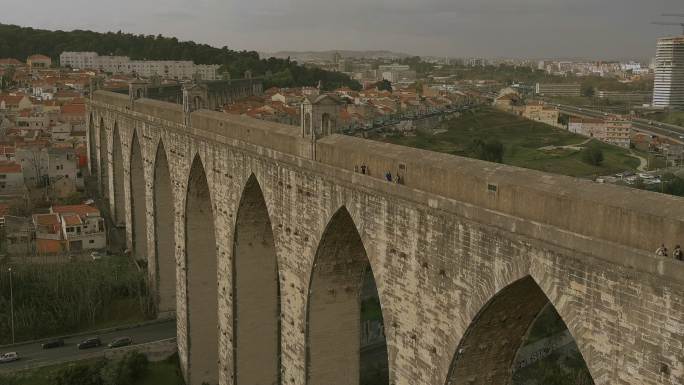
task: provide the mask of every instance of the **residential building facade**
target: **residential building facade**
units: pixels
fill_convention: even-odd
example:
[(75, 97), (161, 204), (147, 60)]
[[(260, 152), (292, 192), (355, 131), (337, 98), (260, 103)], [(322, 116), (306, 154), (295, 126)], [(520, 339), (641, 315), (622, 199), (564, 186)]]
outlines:
[(198, 77), (202, 80), (215, 80), (219, 79), (218, 70), (220, 66), (216, 65), (198, 65), (191, 61), (183, 61), (161, 60), (150, 61), (142, 60), (132, 60), (128, 57), (124, 56), (100, 56), (94, 52), (63, 52), (60, 56), (60, 62), (62, 66), (67, 66), (80, 69), (98, 69), (102, 71), (110, 73), (133, 74), (145, 77), (160, 76), (165, 78), (182, 79), (189, 79)]
[(617, 116), (610, 116), (604, 119), (596, 118), (586, 118), (570, 117), (568, 129), (571, 132), (588, 137), (597, 139), (604, 142), (625, 148), (629, 148), (631, 141), (631, 131), (632, 125), (631, 121), (622, 118)]
[(536, 94), (543, 96), (556, 96), (577, 97), (581, 96), (581, 85), (578, 83), (536, 83)]

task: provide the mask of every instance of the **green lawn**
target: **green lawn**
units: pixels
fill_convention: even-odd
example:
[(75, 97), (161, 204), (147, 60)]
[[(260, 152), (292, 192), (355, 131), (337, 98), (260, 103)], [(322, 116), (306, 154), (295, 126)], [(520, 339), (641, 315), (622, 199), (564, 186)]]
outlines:
[(474, 139), (490, 140), (495, 139), (504, 144), (503, 163), (516, 166), (578, 177), (586, 177), (611, 174), (627, 170), (635, 170), (639, 165), (639, 160), (628, 155), (629, 150), (595, 141), (590, 142), (587, 146), (599, 147), (603, 152), (605, 160), (601, 166), (593, 166), (582, 161), (581, 151), (569, 149), (541, 150), (541, 147), (579, 145), (587, 140), (587, 138), (547, 125), (523, 119), (514, 115), (488, 108), (482, 108), (477, 111), (471, 111), (458, 118), (444, 123), (443, 128), (448, 131), (436, 135), (419, 133), (415, 136), (390, 136), (381, 140), (401, 145), (462, 156), (473, 157), (469, 150), (470, 145)]

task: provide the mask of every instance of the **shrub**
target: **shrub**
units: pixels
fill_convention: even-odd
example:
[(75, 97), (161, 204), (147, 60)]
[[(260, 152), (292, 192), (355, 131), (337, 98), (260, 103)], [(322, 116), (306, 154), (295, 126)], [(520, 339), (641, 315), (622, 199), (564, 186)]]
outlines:
[(107, 365), (103, 368), (100, 373), (103, 385), (127, 385), (135, 383), (135, 381), (143, 377), (147, 371), (149, 363), (147, 357), (143, 354), (135, 351), (127, 353), (120, 361), (109, 361)]
[(582, 159), (584, 162), (594, 166), (599, 166), (603, 163), (604, 159), (603, 151), (597, 147), (586, 147), (582, 152)]
[(90, 363), (82, 363), (69, 366), (59, 370), (56, 374), (53, 375), (52, 381), (57, 385), (103, 385), (102, 379), (100, 375), (101, 369), (106, 365), (106, 361), (103, 359), (94, 364)]

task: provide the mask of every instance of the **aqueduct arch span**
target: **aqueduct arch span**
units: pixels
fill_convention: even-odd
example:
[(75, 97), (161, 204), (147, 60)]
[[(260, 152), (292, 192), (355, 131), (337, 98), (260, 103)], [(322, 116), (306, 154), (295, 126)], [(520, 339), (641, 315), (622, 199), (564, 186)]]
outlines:
[[(203, 110), (185, 115), (181, 106), (98, 91), (88, 105), (89, 112), (111, 132), (116, 124), (126, 144), (136, 130), (144, 162), (145, 175), (155, 175), (159, 142), (164, 143), (173, 203), (173, 230), (159, 236), (158, 209), (148, 207), (147, 234), (156, 246), (148, 244), (149, 264), (161, 259), (158, 243), (173, 240), (176, 265), (176, 304), (180, 358), (185, 375), (196, 385), (199, 371), (209, 373), (222, 385), (240, 381), (240, 309), (239, 249), (244, 191), (260, 191), (264, 202), (248, 206), (265, 208), (254, 222), (264, 230), (269, 220), (274, 253), (279, 279), (279, 379), (282, 384), (309, 385), (307, 352), (316, 348), (311, 338), (309, 282), (329, 221), (342, 206), (347, 211), (373, 269), (382, 306), (387, 346), (390, 383), (442, 385), (468, 365), (467, 355), (456, 358), (460, 346), (473, 346), (470, 336), (492, 332), (480, 323), (492, 298), (506, 298), (515, 282), (533, 282), (561, 315), (575, 339), (597, 385), (616, 384), (681, 385), (684, 377), (683, 351), (684, 339), (684, 268), (680, 262), (652, 257), (652, 250), (663, 242), (672, 246), (684, 238), (684, 199), (596, 184), (575, 179), (335, 135), (318, 139), (314, 147), (296, 128)], [(206, 283), (206, 295), (195, 292), (193, 264), (200, 262)], [(197, 336), (193, 317), (199, 313), (217, 317)], [(381, 177), (383, 170), (401, 171), (405, 185), (386, 183)], [(206, 352), (198, 350), (197, 337), (217, 342)], [(354, 165), (366, 164), (372, 175), (354, 174)], [(485, 384), (487, 378), (466, 372), (472, 384)], [(200, 195), (194, 182), (200, 173), (207, 181)], [(206, 355), (207, 367), (199, 370), (193, 359)], [(126, 210), (131, 211), (130, 186), (125, 185)], [(130, 151), (124, 151), (122, 165), (130, 168)], [(512, 344), (521, 334), (512, 332), (507, 338)], [(202, 234), (190, 231), (201, 222)], [(126, 215), (126, 228), (131, 228), (131, 215)], [(104, 154), (110, 163), (113, 153)]]

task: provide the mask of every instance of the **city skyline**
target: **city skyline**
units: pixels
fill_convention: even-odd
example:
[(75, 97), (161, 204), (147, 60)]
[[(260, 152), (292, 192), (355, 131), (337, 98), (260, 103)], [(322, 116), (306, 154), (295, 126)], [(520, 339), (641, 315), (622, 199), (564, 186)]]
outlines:
[(161, 34), (212, 45), (270, 53), (282, 50), (294, 51), (347, 50), (388, 50), (423, 56), (541, 58), (588, 58), (601, 60), (654, 57), (657, 37), (680, 34), (679, 27), (652, 26), (651, 21), (673, 19), (660, 17), (661, 13), (682, 11), (675, 0), (647, 4), (636, 0), (580, 1), (558, 0), (551, 3), (542, 0), (488, 1), (465, 0), (455, 3), (442, 0), (430, 0), (419, 5), (405, 0), (389, 2), (380, 0), (366, 1), (352, 0), (339, 5), (303, 0), (278, 1), (268, 0), (257, 3), (202, 1), (190, 6), (176, 0), (162, 2), (158, 0), (142, 3), (126, 0), (94, 6), (83, 0), (68, 0), (58, 3), (39, 0), (31, 5), (20, 3), (6, 10), (2, 22), (37, 28), (70, 30), (87, 29), (103, 32), (120, 30), (137, 34)]

